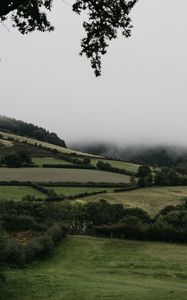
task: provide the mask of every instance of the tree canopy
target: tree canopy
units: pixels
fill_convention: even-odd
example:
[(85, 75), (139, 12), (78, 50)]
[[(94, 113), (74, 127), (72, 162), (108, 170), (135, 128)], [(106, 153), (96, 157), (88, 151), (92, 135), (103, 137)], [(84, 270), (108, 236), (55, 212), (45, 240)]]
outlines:
[[(132, 26), (129, 14), (132, 9), (138, 0), (73, 0), (75, 1), (72, 8), (75, 13), (80, 14), (84, 11), (87, 11), (88, 18), (83, 23), (86, 35), (81, 42), (81, 50), (80, 55), (85, 55), (91, 61), (91, 65), (94, 70), (95, 75), (97, 76), (101, 75), (101, 56), (105, 54), (109, 41), (116, 38), (119, 29), (125, 37), (130, 37)], [(35, 30), (43, 31), (53, 31), (54, 29), (53, 25), (49, 22), (46, 11), (52, 9), (53, 0), (0, 0), (0, 18), (1, 22), (5, 21), (10, 13), (13, 27), (16, 27), (22, 34), (26, 34)]]

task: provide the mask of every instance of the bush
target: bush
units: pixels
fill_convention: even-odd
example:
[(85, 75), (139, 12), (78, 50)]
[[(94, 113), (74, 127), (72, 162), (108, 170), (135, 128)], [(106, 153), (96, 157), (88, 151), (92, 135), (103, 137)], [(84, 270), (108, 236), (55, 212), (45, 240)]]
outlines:
[(38, 229), (38, 225), (33, 217), (28, 215), (7, 215), (4, 219), (3, 224), (4, 228), (9, 231), (13, 231), (28, 230), (36, 230)]
[(9, 264), (14, 265), (24, 266), (25, 262), (25, 258), (24, 249), (22, 245), (18, 243), (15, 239), (11, 239), (9, 242), (7, 254), (7, 256), (5, 260), (5, 262)]
[(38, 259), (42, 258), (46, 256), (53, 250), (54, 244), (52, 240), (48, 234), (45, 234), (45, 235), (33, 240), (25, 246), (25, 254), (27, 263), (30, 263), (37, 259)]

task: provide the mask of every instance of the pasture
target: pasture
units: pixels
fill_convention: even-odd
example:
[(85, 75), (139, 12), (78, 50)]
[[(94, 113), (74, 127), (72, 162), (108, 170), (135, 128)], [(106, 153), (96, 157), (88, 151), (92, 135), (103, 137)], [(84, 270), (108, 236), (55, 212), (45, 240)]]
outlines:
[[(129, 208), (135, 207), (139, 207), (143, 209), (153, 216), (166, 206), (169, 205), (176, 205), (182, 203), (185, 198), (187, 199), (187, 186), (173, 186), (171, 187), (157, 187), (145, 188), (129, 191), (117, 193), (111, 193), (103, 194), (101, 199), (104, 199), (111, 203), (120, 203)], [(98, 201), (101, 197), (99, 194), (94, 196), (90, 196), (83, 199), (85, 200), (92, 201)]]
[(97, 300), (101, 299), (122, 300), (186, 300), (187, 290), (187, 245), (152, 242), (143, 242), (123, 240), (114, 240), (83, 236), (69, 236), (55, 250), (53, 256), (35, 264), (29, 268), (13, 270), (9, 269), (6, 273), (7, 281), (1, 290), (1, 300), (31, 300), (35, 299), (42, 300)]
[(25, 197), (29, 195), (34, 196), (37, 198), (45, 199), (43, 198), (47, 197), (42, 193), (39, 191), (34, 189), (34, 188), (27, 186), (0, 186), (0, 201), (3, 200), (10, 200), (19, 201), (23, 199)]
[(102, 182), (123, 183), (128, 183), (130, 180), (129, 176), (97, 170), (72, 169), (51, 168), (0, 168), (0, 181), (18, 181), (23, 182), (27, 181), (38, 182), (92, 182)]

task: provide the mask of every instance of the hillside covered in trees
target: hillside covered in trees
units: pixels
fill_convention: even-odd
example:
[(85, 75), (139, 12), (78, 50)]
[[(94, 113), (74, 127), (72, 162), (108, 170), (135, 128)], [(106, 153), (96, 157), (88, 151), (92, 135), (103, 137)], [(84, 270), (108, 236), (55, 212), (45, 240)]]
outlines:
[(23, 122), (23, 121), (10, 118), (4, 116), (0, 116), (0, 130), (9, 132), (23, 136), (25, 136), (36, 139), (41, 141), (46, 142), (63, 147), (66, 147), (65, 141), (58, 137), (56, 133), (47, 131), (47, 130), (41, 127), (36, 126), (31, 123)]
[(73, 144), (72, 147), (77, 150), (83, 151), (97, 155), (103, 156), (114, 159), (131, 162), (142, 164), (150, 165), (158, 167), (169, 167), (186, 168), (187, 164), (187, 148), (183, 146), (152, 145), (134, 145), (128, 146), (124, 145), (117, 145), (110, 143), (98, 143), (94, 143), (86, 144)]

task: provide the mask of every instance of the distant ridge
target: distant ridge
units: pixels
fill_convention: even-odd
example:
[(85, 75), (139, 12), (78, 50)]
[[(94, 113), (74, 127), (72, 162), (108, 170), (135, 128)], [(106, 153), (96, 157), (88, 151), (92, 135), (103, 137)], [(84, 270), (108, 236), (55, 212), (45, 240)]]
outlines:
[(59, 146), (67, 148), (66, 147), (65, 141), (60, 138), (59, 138), (57, 134), (53, 132), (50, 132), (43, 128), (36, 125), (12, 118), (11, 118), (4, 116), (0, 116), (0, 130), (16, 134), (23, 136), (25, 136), (36, 139), (43, 142), (46, 142)]

